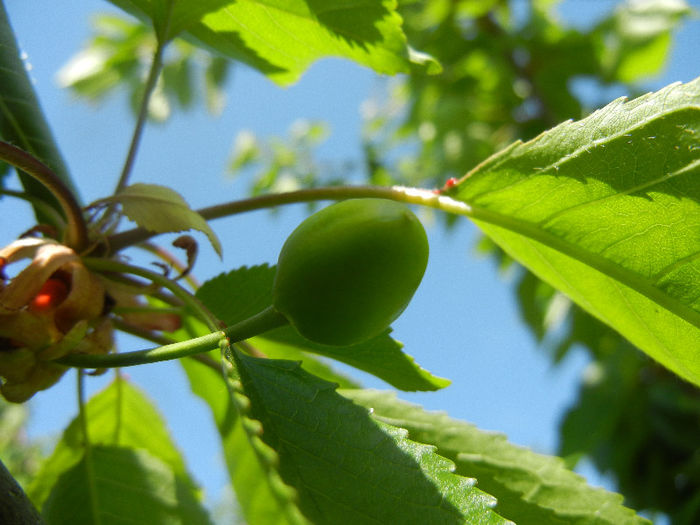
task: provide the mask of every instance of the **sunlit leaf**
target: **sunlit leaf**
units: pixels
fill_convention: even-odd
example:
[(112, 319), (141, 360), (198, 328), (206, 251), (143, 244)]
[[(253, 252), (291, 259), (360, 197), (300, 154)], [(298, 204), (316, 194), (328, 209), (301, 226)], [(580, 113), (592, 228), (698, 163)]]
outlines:
[(418, 365), (411, 356), (403, 353), (403, 344), (393, 339), (387, 332), (362, 343), (355, 345), (343, 347), (337, 347), (313, 343), (300, 335), (292, 327), (283, 327), (264, 334), (254, 341), (263, 339), (285, 349), (297, 349), (334, 359), (369, 373), (385, 381), (394, 387), (406, 391), (432, 391), (447, 387), (451, 384), (450, 380), (435, 376)]
[(137, 16), (153, 20), (158, 33), (170, 39), (182, 32), (207, 47), (235, 60), (246, 63), (262, 72), (278, 83), (287, 84), (294, 82), (316, 59), (332, 56), (351, 59), (380, 73), (391, 74), (408, 71), (412, 62), (421, 65), (432, 72), (439, 70), (437, 63), (428, 56), (410, 51), (401, 28), (401, 19), (392, 0), (370, 0), (360, 3), (344, 0), (311, 1), (297, 0), (232, 2), (228, 0), (181, 0), (176, 2), (168, 19), (166, 2), (151, 2), (147, 0), (110, 0), (115, 4)]
[(518, 143), (489, 159), (461, 181), (451, 196), (467, 204), (481, 228), (509, 254), (547, 282), (568, 295), (591, 314), (611, 326), (659, 362), (686, 379), (700, 385), (700, 288), (696, 277), (700, 269), (700, 185), (697, 181), (700, 170), (700, 80), (683, 85), (677, 84), (629, 102), (618, 100), (581, 121), (565, 123), (525, 144)]

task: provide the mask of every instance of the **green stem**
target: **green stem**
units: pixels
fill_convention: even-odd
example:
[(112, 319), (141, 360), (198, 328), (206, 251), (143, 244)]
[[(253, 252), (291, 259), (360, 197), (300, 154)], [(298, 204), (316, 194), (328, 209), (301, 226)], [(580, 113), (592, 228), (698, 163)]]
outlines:
[[(611, 277), (647, 297), (696, 327), (700, 327), (700, 313), (670, 296), (646, 277), (621, 267), (618, 263), (553, 234), (537, 224), (528, 222), (521, 219), (454, 199), (446, 195), (423, 189), (396, 186), (392, 187), (347, 186), (341, 187), (318, 188), (246, 199), (199, 210), (200, 214), (206, 219), (213, 219), (248, 211), (285, 204), (320, 200), (371, 197), (383, 198), (435, 208), (450, 213), (466, 216), (476, 221), (494, 225), (531, 239), (583, 263), (600, 272)], [(147, 239), (155, 234), (139, 229), (134, 229), (113, 236), (110, 240), (112, 248), (118, 250)]]
[(288, 323), (287, 319), (271, 306), (261, 312), (247, 319), (225, 329), (196, 338), (151, 349), (122, 353), (103, 355), (71, 354), (55, 361), (61, 365), (83, 368), (107, 368), (131, 366), (176, 359), (213, 350), (219, 347), (220, 342), (224, 339), (234, 342), (252, 337), (284, 325)]
[(79, 422), (83, 436), (84, 442), (84, 455), (87, 481), (90, 504), (95, 524), (99, 524), (101, 521), (99, 511), (100, 508), (97, 494), (95, 474), (93, 469), (92, 450), (89, 437), (84, 388), (84, 370), (77, 370), (77, 387), (79, 411)]
[[(144, 93), (140, 105), (139, 111), (129, 147), (114, 193), (117, 194), (126, 187), (134, 165), (139, 146), (143, 133), (148, 115), (149, 106), (152, 94), (156, 86), (159, 75), (162, 68), (164, 50), (168, 41), (158, 38), (156, 48), (144, 88)], [(110, 204), (99, 221), (100, 227), (107, 227), (110, 223), (116, 209), (116, 204)], [(119, 221), (118, 218), (113, 226), (115, 229)], [(170, 8), (168, 15), (170, 15)]]
[[(167, 345), (177, 342), (165, 336), (137, 327), (122, 322), (115, 318), (112, 322), (117, 329), (124, 332), (159, 345)], [(218, 363), (209, 356), (205, 354), (196, 354), (188, 356), (188, 357), (201, 363), (217, 372), (221, 372), (221, 368)]]
[(27, 174), (45, 186), (58, 201), (66, 216), (68, 226), (66, 243), (72, 248), (79, 252), (86, 248), (88, 243), (87, 227), (79, 205), (70, 189), (66, 186), (50, 168), (33, 156), (19, 148), (4, 141), (0, 141), (0, 160), (4, 161)]
[[(246, 212), (274, 207), (281, 205), (326, 200), (340, 200), (352, 198), (373, 197), (400, 200), (404, 200), (405, 188), (395, 187), (355, 186), (333, 186), (301, 190), (290, 192), (266, 195), (234, 201), (196, 210), (204, 219), (211, 220), (230, 216)], [(138, 244), (158, 234), (139, 227), (110, 236), (106, 241), (112, 254), (124, 248)]]
[(155, 52), (145, 86), (143, 96), (128, 152), (123, 166), (121, 174), (115, 189), (114, 193), (118, 193), (126, 186), (133, 167), (140, 142), (148, 115), (148, 108), (152, 94), (155, 88), (162, 65), (162, 60), (165, 47), (168, 43), (158, 40)]

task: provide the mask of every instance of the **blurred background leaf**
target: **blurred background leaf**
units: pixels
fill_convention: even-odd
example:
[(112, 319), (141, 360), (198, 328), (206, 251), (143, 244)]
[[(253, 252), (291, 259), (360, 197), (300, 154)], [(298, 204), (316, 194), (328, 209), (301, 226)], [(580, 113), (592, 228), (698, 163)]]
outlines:
[[(143, 86), (157, 43), (156, 38), (151, 29), (143, 24), (120, 16), (103, 14), (93, 17), (93, 35), (80, 52), (61, 68), (57, 75), (58, 84), (69, 89), (77, 96), (93, 103), (97, 103), (119, 91), (126, 92), (132, 112), (136, 115), (143, 92)], [(177, 39), (167, 49), (164, 59), (162, 74), (149, 105), (149, 116), (153, 121), (162, 122), (168, 119), (174, 107), (185, 111), (202, 102), (213, 115), (219, 114), (225, 102), (223, 87), (229, 76), (231, 63), (224, 58), (215, 56), (181, 39)]]
[(34, 478), (39, 470), (43, 455), (41, 443), (30, 439), (26, 433), (25, 425), (29, 416), (29, 411), (27, 405), (9, 403), (0, 398), (0, 457), (9, 471), (21, 486), (26, 487), (30, 481)]

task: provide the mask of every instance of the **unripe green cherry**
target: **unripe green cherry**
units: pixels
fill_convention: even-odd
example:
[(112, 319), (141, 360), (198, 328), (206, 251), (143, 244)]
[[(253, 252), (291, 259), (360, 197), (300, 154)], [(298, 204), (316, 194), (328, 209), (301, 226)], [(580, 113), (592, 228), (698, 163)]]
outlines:
[(426, 234), (418, 218), (404, 204), (384, 199), (367, 198), (346, 200), (326, 207), (303, 221), (288, 238), (280, 252), (274, 284), (273, 306), (306, 338), (317, 343), (340, 346), (359, 343), (380, 334), (404, 311), (420, 283), (427, 265), (429, 248)]

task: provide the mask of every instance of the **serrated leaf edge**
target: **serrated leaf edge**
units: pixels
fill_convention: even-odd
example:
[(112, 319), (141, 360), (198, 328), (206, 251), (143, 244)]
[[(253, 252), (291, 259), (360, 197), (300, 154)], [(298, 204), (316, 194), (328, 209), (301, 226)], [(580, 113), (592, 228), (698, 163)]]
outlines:
[[(597, 487), (591, 486), (584, 477), (566, 467), (563, 459), (557, 456), (553, 456), (537, 453), (528, 448), (510, 442), (505, 434), (480, 430), (473, 424), (450, 417), (448, 413), (442, 410), (436, 411), (427, 410), (415, 404), (399, 399), (395, 392), (382, 392), (366, 388), (365, 392), (372, 392), (390, 397), (394, 403), (410, 408), (419, 409), (430, 416), (439, 419), (441, 429), (458, 429), (462, 426), (468, 426), (482, 434), (489, 436), (501, 446), (518, 450), (532, 456), (544, 456), (552, 462), (543, 470), (536, 470), (520, 467), (521, 463), (515, 463), (511, 460), (494, 458), (483, 454), (471, 454), (467, 452), (457, 452), (457, 458), (463, 457), (472, 459), (479, 459), (480, 464), (495, 466), (493, 470), (499, 473), (498, 479), (508, 478), (507, 472), (524, 472), (530, 477), (535, 477), (539, 482), (537, 490), (522, 493), (522, 500), (530, 502), (537, 507), (549, 510), (553, 514), (564, 519), (576, 516), (589, 516), (605, 508), (612, 508), (617, 505), (629, 513), (629, 522), (640, 522), (643, 518), (632, 509), (624, 506), (624, 499), (621, 494)], [(591, 512), (561, 511), (561, 508), (540, 503), (534, 498), (542, 487), (570, 487), (576, 489), (577, 485), (584, 486), (590, 491), (607, 496), (605, 504), (597, 509), (591, 509)], [(553, 470), (560, 471), (567, 473), (567, 478), (565, 482), (556, 484), (548, 483), (544, 474)], [(379, 416), (372, 411), (373, 417), (377, 420), (401, 428), (401, 420), (387, 416)], [(439, 453), (441, 447), (431, 444)], [(425, 425), (420, 420), (416, 425)], [(407, 430), (409, 438), (412, 431)], [(349, 399), (354, 400), (351, 394)]]
[(251, 402), (244, 389), (240, 380), (234, 377), (234, 368), (227, 360), (225, 364), (228, 373), (224, 379), (233, 404), (236, 408), (241, 419), (241, 425), (264, 471), (268, 477), (268, 484), (272, 493), (276, 498), (287, 518), (292, 525), (309, 525), (308, 521), (302, 515), (297, 506), (298, 496), (296, 490), (285, 483), (278, 472), (279, 458), (277, 452), (262, 440), (263, 424), (251, 416)]

